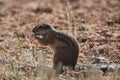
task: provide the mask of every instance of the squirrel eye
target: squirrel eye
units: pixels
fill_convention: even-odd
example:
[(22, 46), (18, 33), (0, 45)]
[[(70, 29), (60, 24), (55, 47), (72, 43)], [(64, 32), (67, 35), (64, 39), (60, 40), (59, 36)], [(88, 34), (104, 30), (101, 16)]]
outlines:
[(45, 29), (49, 29), (50, 27), (50, 25), (48, 24), (45, 24), (41, 25), (41, 28)]
[(44, 28), (44, 27), (40, 25), (39, 28), (40, 29)]
[(50, 28), (50, 25), (46, 25), (45, 28), (48, 29)]

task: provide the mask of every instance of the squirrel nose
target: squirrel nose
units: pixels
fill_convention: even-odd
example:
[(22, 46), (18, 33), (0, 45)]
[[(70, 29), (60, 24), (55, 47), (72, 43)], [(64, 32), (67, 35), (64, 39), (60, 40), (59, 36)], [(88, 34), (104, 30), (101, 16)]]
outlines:
[(36, 28), (32, 29), (32, 32), (35, 33), (35, 29)]

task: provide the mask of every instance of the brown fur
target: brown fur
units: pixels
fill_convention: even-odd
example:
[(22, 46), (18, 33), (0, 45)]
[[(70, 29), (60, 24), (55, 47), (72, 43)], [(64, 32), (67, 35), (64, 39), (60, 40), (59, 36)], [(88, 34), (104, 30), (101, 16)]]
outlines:
[[(39, 42), (40, 44), (45, 45), (49, 45), (55, 52), (53, 62), (53, 66), (55, 70), (59, 73), (61, 73), (63, 70), (63, 66), (67, 66), (73, 69), (74, 69), (77, 62), (79, 51), (79, 47), (77, 41), (73, 36), (67, 35), (63, 33), (59, 32), (52, 28), (53, 29), (47, 30), (46, 28), (46, 33), (48, 30), (47, 36), (45, 40), (43, 39), (41, 39), (37, 37), (35, 37)], [(36, 31), (35, 31), (36, 29), (39, 33), (39, 30), (35, 27), (33, 30), (34, 34)], [(53, 26), (49, 26), (50, 28)]]

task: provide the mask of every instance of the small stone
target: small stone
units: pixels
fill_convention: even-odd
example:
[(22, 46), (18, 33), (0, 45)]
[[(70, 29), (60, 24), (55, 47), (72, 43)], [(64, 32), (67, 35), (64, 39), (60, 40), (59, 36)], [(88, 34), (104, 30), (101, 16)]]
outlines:
[(109, 63), (109, 60), (103, 57), (96, 57), (94, 62), (92, 63)]

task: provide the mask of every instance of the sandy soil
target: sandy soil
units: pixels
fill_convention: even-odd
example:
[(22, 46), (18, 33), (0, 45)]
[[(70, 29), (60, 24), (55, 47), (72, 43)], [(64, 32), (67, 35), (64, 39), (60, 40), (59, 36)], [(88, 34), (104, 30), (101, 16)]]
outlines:
[[(38, 43), (33, 43), (30, 37), (32, 28), (39, 22), (48, 23), (52, 24), (55, 28), (65, 33), (71, 30), (69, 30), (70, 25), (72, 25), (72, 27), (76, 27), (76, 31), (75, 36), (78, 40), (80, 46), (80, 50), (79, 55), (78, 64), (83, 64), (94, 63), (96, 57), (103, 57), (109, 61), (111, 63), (120, 63), (120, 19), (117, 17), (117, 20), (116, 17), (117, 16), (120, 16), (120, 0), (68, 0), (70, 4), (67, 4), (66, 0), (0, 0), (0, 51), (0, 59), (3, 59), (2, 56), (3, 51), (7, 53), (4, 54), (10, 54), (12, 55), (17, 53), (15, 50), (16, 45), (17, 41), (15, 40), (16, 36), (20, 36), (22, 40), (22, 44), (19, 46), (23, 49), (27, 48), (28, 49), (32, 48), (31, 47), (31, 46), (35, 46), (37, 45), (37, 49), (41, 48), (42, 46), (37, 44)], [(42, 47), (44, 48), (44, 52), (51, 63), (52, 63), (52, 59), (53, 55), (51, 50), (49, 47)], [(67, 14), (71, 15), (70, 16), (70, 22), (68, 19)], [(40, 53), (38, 54), (42, 54), (44, 53)]]

